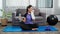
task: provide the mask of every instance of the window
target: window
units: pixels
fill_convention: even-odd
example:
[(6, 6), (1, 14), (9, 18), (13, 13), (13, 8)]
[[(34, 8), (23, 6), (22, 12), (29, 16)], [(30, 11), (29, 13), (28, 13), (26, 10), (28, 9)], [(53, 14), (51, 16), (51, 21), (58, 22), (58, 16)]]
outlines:
[(30, 0), (30, 5), (35, 6), (36, 6), (36, 0)]
[(0, 9), (2, 9), (2, 0), (0, 0)]
[(1, 12), (2, 8), (2, 0), (0, 0), (0, 18), (2, 15), (2, 10)]
[(25, 6), (29, 5), (29, 0), (6, 0), (6, 6)]
[(36, 0), (6, 0), (6, 6), (9, 7), (18, 7), (16, 6), (20, 7), (19, 6), (23, 7), (27, 7), (29, 5), (36, 6)]
[(37, 0), (37, 6), (40, 8), (52, 8), (53, 6), (53, 0)]

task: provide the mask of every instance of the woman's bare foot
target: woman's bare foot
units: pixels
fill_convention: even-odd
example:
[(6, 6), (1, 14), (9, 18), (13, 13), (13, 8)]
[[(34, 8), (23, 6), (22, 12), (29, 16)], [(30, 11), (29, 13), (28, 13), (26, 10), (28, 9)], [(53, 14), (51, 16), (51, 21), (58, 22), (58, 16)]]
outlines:
[(37, 30), (37, 28), (32, 28), (32, 30)]

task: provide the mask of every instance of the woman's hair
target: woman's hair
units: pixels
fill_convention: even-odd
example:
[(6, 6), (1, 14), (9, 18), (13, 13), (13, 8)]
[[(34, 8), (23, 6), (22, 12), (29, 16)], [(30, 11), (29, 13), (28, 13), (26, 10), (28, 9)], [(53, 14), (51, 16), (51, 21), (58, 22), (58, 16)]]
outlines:
[(28, 8), (32, 7), (32, 5), (28, 5), (30, 6), (27, 6), (26, 13), (28, 12)]

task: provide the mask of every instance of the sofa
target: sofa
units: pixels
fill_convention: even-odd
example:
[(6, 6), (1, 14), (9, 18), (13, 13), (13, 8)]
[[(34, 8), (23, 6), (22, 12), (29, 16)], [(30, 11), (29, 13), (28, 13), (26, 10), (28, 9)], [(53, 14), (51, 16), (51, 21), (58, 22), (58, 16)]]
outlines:
[[(33, 21), (33, 23), (37, 23), (39, 26), (42, 25), (46, 25), (46, 13), (40, 12), (40, 9), (36, 8), (34, 8), (34, 9), (35, 21)], [(15, 13), (12, 13), (12, 25), (19, 25), (20, 23), (19, 19), (14, 18), (16, 17)], [(26, 9), (16, 9), (16, 12), (21, 14), (22, 19), (25, 13), (26, 13)]]

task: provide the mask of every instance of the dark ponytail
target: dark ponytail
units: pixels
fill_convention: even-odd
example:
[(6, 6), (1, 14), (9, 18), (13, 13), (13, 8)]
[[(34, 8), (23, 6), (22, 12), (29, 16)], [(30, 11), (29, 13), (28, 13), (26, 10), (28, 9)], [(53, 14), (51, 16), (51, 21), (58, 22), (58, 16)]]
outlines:
[(28, 8), (32, 7), (32, 5), (28, 5), (30, 6), (27, 6), (26, 13), (28, 12)]

